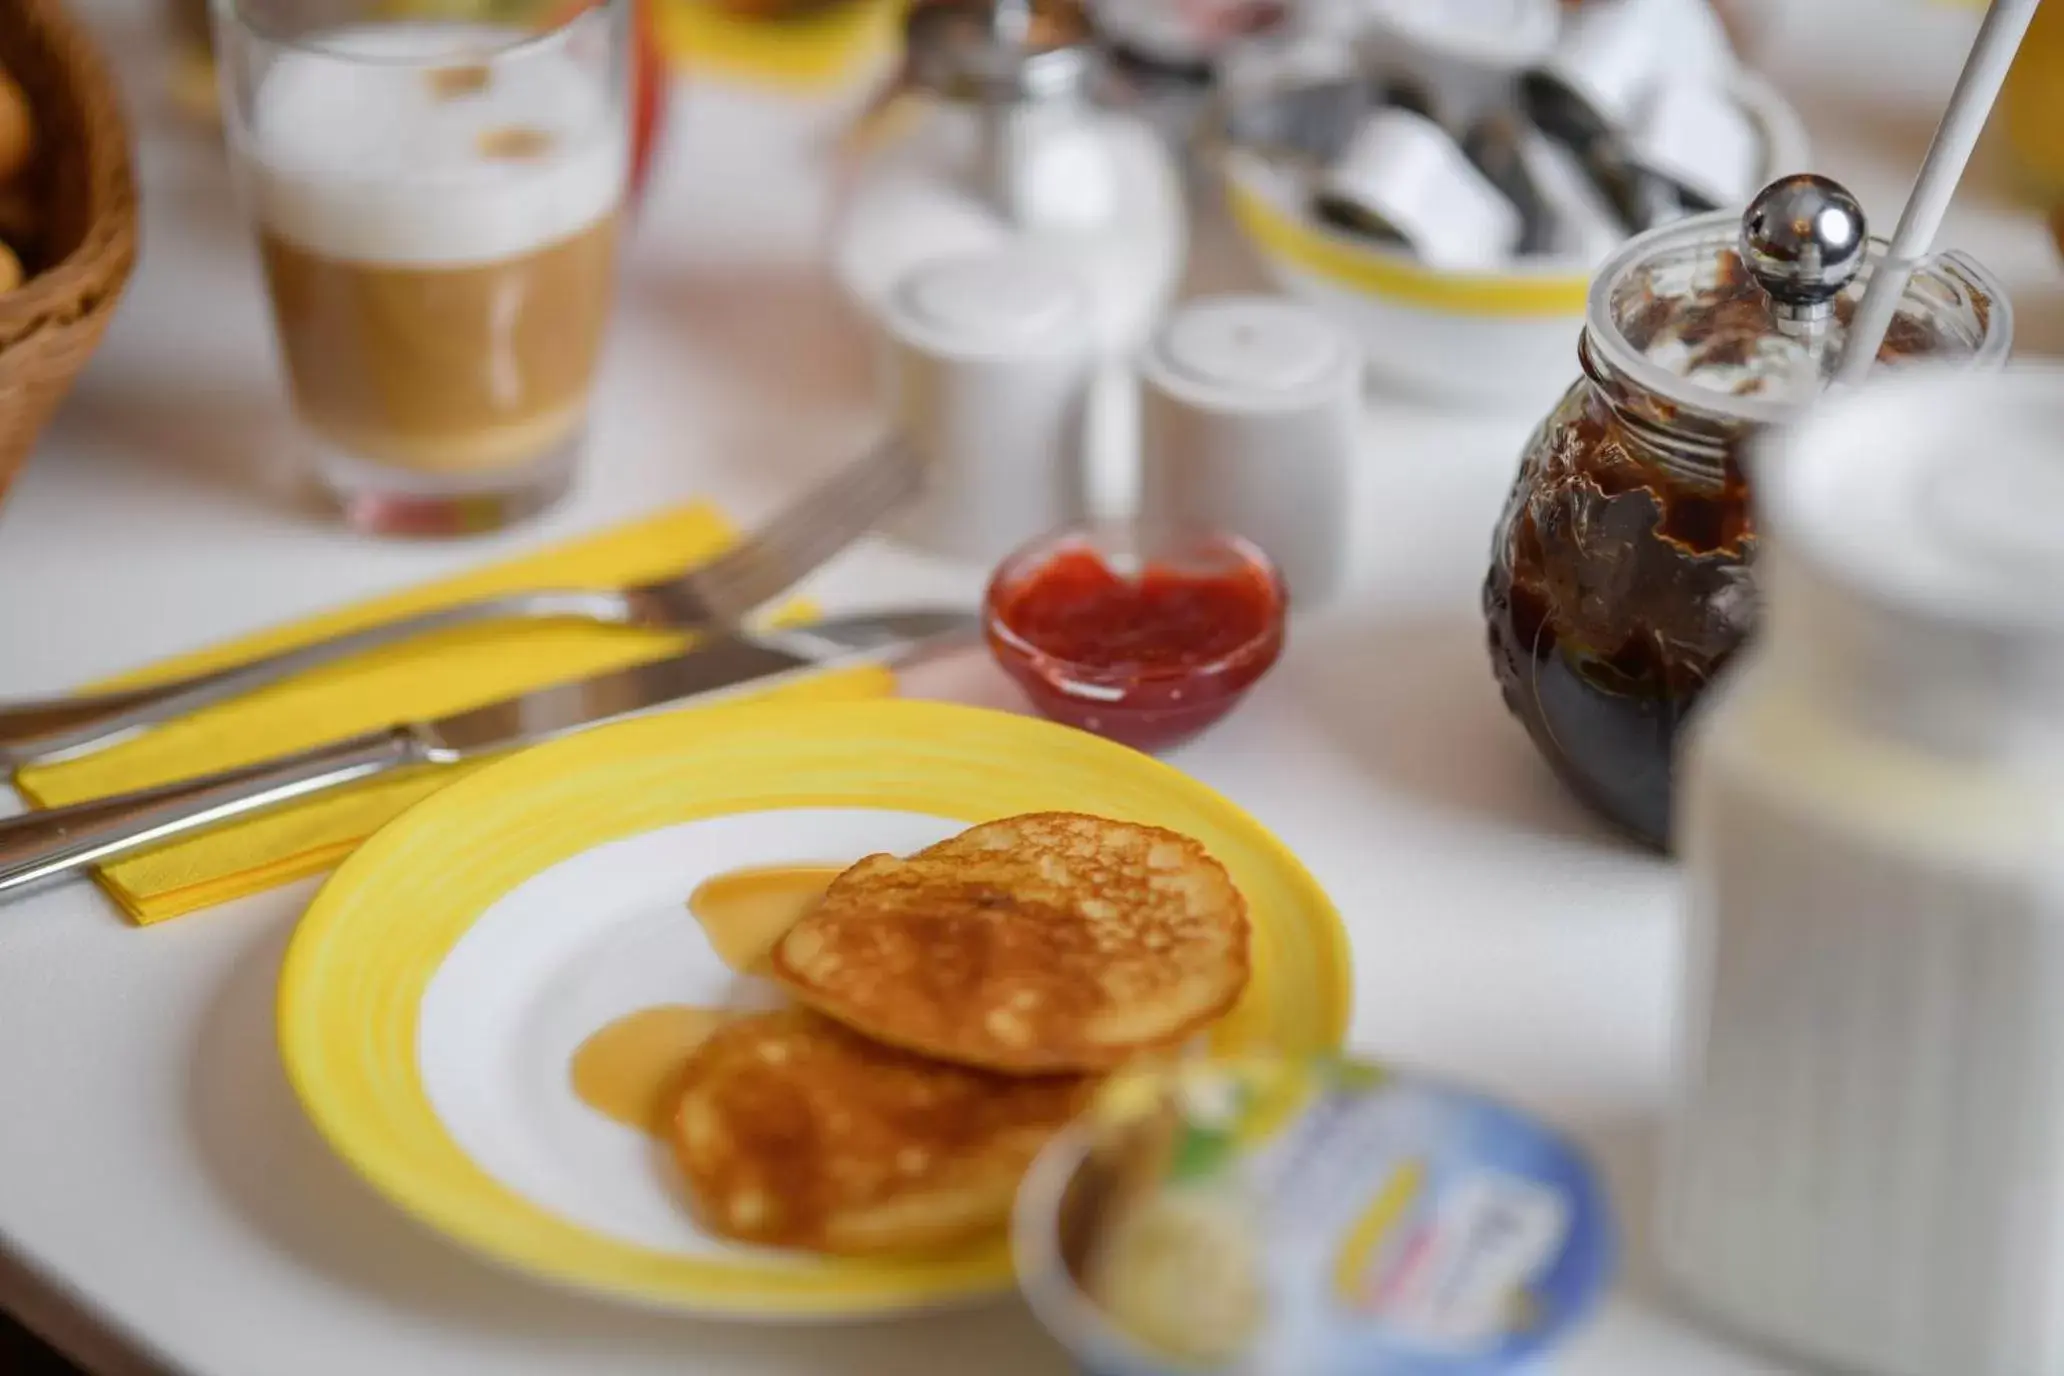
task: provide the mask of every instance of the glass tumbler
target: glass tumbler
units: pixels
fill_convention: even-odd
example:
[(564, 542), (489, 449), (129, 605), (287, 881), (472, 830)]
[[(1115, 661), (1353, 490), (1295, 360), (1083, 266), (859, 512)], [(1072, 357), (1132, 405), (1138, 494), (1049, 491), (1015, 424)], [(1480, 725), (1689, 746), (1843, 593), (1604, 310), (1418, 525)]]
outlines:
[(612, 304), (614, 267), (628, 164), (627, 82), (631, 0), (571, 5), (552, 26), (397, 17), (393, 0), (213, 0), (224, 121), (241, 200), (257, 235), (287, 387), (319, 481), (351, 526), (382, 533), (453, 534), (499, 528), (543, 509), (569, 489), (584, 449), (590, 393)]

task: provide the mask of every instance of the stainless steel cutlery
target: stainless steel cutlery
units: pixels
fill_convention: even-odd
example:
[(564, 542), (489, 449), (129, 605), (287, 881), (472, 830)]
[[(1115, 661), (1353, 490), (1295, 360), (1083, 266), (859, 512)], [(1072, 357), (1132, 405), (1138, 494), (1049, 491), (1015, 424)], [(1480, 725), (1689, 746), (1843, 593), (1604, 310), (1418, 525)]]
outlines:
[(509, 620), (574, 619), (612, 625), (699, 630), (736, 624), (861, 536), (919, 485), (920, 464), (912, 450), (893, 439), (803, 497), (742, 543), (684, 575), (620, 589), (548, 589), (490, 597), (391, 621), (221, 670), (127, 691), (79, 694), (34, 701), (0, 702), (0, 769), (85, 753), (147, 728), (327, 664), (435, 631)]
[(343, 786), (402, 770), (435, 768), (547, 740), (582, 728), (671, 706), (702, 703), (766, 688), (805, 673), (865, 663), (892, 664), (977, 634), (979, 617), (959, 611), (903, 611), (835, 618), (790, 629), (724, 633), (679, 656), (539, 689), (434, 720), (400, 723), (301, 753), (163, 786), (0, 820), (0, 903), (76, 870)]

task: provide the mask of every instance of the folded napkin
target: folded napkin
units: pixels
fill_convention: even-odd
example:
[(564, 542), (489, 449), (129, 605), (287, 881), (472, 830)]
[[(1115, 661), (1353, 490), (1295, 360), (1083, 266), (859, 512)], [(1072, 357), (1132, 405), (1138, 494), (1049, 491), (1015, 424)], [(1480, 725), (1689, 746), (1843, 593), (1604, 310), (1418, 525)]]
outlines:
[[(441, 633), (354, 659), (174, 722), (135, 739), (74, 760), (27, 768), (16, 785), (33, 804), (50, 807), (222, 769), (343, 738), (399, 721), (451, 713), (537, 687), (678, 653), (692, 638), (676, 633), (565, 623), (505, 624)], [(336, 864), (379, 826), (476, 763), (416, 777), (377, 781), (104, 866), (96, 875), (109, 894), (139, 923), (149, 924), (325, 871)], [(496, 593), (549, 586), (608, 587), (676, 573), (708, 559), (735, 538), (731, 527), (712, 506), (698, 503), (440, 582), (374, 599), (158, 664), (95, 687), (123, 687), (216, 667), (411, 613)], [(809, 701), (881, 696), (895, 690), (892, 673), (870, 667), (812, 676), (757, 696)]]

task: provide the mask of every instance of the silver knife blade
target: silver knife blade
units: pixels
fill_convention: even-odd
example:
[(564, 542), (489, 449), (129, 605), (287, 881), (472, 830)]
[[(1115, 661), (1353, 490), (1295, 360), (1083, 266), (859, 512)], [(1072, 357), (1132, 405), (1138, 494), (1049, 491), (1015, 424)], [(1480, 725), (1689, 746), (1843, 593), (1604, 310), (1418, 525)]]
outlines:
[(542, 741), (577, 729), (691, 701), (702, 702), (770, 688), (787, 679), (830, 668), (894, 661), (936, 643), (971, 637), (979, 628), (979, 617), (967, 612), (920, 610), (843, 616), (796, 627), (724, 633), (710, 636), (678, 656), (540, 689), (411, 726), (434, 758), (455, 759)]

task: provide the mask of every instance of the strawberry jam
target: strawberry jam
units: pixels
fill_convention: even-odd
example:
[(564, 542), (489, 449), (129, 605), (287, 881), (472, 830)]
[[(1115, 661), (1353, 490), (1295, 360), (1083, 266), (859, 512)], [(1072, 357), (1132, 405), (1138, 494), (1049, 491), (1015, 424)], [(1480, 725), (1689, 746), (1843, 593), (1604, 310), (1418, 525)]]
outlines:
[(1185, 536), (1144, 560), (1111, 535), (1075, 532), (1039, 543), (1007, 560), (991, 581), (985, 627), (992, 652), (1045, 716), (1146, 750), (1166, 749), (1188, 739), (1223, 716), (1274, 663), (1282, 648), (1285, 614), (1284, 587), (1267, 557), (1249, 543), (1230, 536)]

